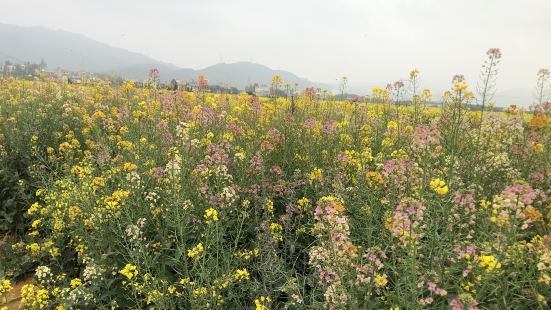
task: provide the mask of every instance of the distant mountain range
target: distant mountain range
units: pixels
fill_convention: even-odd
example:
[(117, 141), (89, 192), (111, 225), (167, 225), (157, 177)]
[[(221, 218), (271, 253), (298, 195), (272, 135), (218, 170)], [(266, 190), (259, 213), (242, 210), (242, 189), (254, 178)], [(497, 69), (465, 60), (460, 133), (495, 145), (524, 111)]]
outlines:
[(204, 75), (211, 84), (223, 84), (243, 89), (252, 83), (270, 84), (273, 76), (279, 73), (285, 82), (293, 84), (297, 83), (299, 88), (312, 87), (328, 88), (332, 86), (326, 84), (313, 82), (299, 77), (291, 72), (271, 69), (263, 65), (247, 62), (240, 62), (228, 64), (220, 63), (198, 70), (186, 68), (181, 68), (175, 65), (153, 59), (144, 55), (108, 45), (82, 35), (60, 30), (53, 30), (41, 27), (26, 27), (4, 24), (0, 24), (0, 59), (2, 63), (7, 60), (16, 63), (29, 62), (38, 63), (43, 59), (51, 70), (61, 68), (72, 71), (84, 70), (90, 72), (105, 74), (115, 74), (128, 79), (142, 80), (146, 78), (149, 69), (155, 68), (159, 69), (162, 80), (188, 80), (195, 79), (200, 75)]
[[(334, 90), (336, 85), (313, 82), (287, 71), (275, 70), (263, 65), (249, 62), (225, 63), (220, 63), (198, 70), (187, 68), (181, 68), (175, 65), (150, 58), (144, 55), (108, 45), (82, 35), (60, 30), (53, 30), (41, 27), (28, 27), (0, 24), (0, 64), (7, 60), (16, 63), (30, 62), (39, 63), (43, 58), (51, 71), (60, 68), (72, 71), (78, 71), (82, 70), (109, 75), (117, 75), (129, 79), (141, 80), (146, 79), (150, 68), (159, 68), (161, 79), (165, 81), (172, 79), (189, 81), (203, 75), (208, 79), (210, 84), (215, 85), (221, 84), (243, 89), (252, 83), (265, 84), (269, 85), (273, 76), (278, 73), (286, 83), (298, 84), (299, 88), (312, 87)], [(494, 99), (501, 106), (516, 104), (527, 106), (533, 102), (533, 89), (503, 89), (496, 93)], [(351, 93), (362, 94), (370, 93), (371, 86), (363, 85), (351, 85), (347, 91)], [(435, 91), (435, 100), (439, 100), (441, 92)]]

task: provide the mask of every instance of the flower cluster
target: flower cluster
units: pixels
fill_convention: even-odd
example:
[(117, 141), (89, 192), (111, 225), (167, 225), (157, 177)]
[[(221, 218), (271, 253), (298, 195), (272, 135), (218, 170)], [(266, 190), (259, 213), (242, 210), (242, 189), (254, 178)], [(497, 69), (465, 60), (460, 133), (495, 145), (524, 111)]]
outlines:
[[(271, 97), (209, 92), (214, 86), (204, 77), (182, 90), (166, 90), (156, 70), (146, 84), (137, 82), (109, 83), (99, 78), (77, 84), (62, 84), (46, 76), (30, 81), (0, 77), (0, 234), (7, 236), (0, 246), (3, 274), (13, 282), (0, 281), (0, 305), (21, 275), (34, 275), (34, 282), (9, 295), (20, 295), (23, 308), (225, 308), (280, 308), (387, 309), (427, 307), (461, 309), (494, 308), (546, 308), (551, 294), (551, 236), (551, 106), (544, 100), (526, 111), (518, 106), (499, 113), (484, 105), (484, 111), (470, 109), (475, 98), (463, 75), (454, 76), (451, 88), (442, 97), (443, 107), (430, 107), (431, 91), (420, 88), (421, 72), (412, 69), (410, 76), (384, 87), (374, 87), (371, 96), (346, 100), (323, 90), (311, 88), (301, 91), (275, 78)], [(490, 49), (487, 58), (497, 61), (503, 56), (498, 49)], [(538, 79), (548, 86), (549, 72), (541, 71)]]

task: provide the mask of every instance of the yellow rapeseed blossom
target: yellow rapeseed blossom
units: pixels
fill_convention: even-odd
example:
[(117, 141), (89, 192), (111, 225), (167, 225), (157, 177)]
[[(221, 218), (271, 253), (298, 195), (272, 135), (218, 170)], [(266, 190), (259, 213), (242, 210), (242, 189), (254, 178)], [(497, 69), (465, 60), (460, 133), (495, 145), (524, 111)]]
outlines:
[(27, 211), (28, 216), (29, 215), (32, 215), (37, 212), (40, 208), (40, 206), (38, 202), (36, 202), (32, 204)]
[(540, 143), (534, 143), (533, 146), (534, 151), (537, 153), (542, 153), (544, 149), (544, 144)]
[(131, 264), (126, 264), (124, 268), (119, 271), (120, 275), (121, 274), (130, 280), (138, 275), (138, 271), (136, 266)]
[(484, 200), (484, 199), (480, 201), (480, 206), (484, 209), (488, 208), (491, 204), (491, 202), (487, 200)]
[(236, 281), (247, 280), (248, 280), (250, 275), (247, 269), (245, 268), (241, 269), (237, 269), (234, 274), (234, 276), (233, 276)]
[(310, 174), (309, 177), (309, 181), (310, 185), (314, 185), (317, 182), (322, 183), (323, 179), (323, 174), (322, 170), (318, 168), (314, 168)]
[(129, 162), (125, 162), (123, 165), (123, 170), (126, 171), (132, 171), (137, 169), (137, 165)]
[(71, 280), (70, 283), (71, 288), (73, 288), (73, 289), (78, 287), (82, 285), (82, 280), (79, 278), (75, 278)]
[(256, 310), (267, 310), (269, 309), (268, 305), (271, 301), (272, 300), (268, 297), (262, 296), (254, 300)]
[(435, 192), (440, 195), (445, 195), (448, 191), (448, 187), (444, 181), (438, 178), (436, 178), (431, 180), (430, 185), (431, 189)]
[(32, 284), (25, 284), (21, 289), (21, 302), (20, 307), (23, 309), (43, 309), (47, 307), (49, 303), (49, 297), (48, 290), (38, 287)]
[(388, 283), (388, 281), (386, 277), (378, 274), (374, 277), (374, 282), (375, 282), (377, 286), (381, 287), (385, 287)]
[(10, 280), (6, 279), (5, 279), (0, 282), (0, 295), (5, 294), (10, 292), (12, 288)]
[(282, 226), (279, 224), (274, 222), (270, 224), (270, 229), (272, 236), (273, 239), (278, 241), (282, 241), (283, 240), (282, 235)]
[(274, 205), (272, 200), (268, 199), (266, 202), (265, 207), (267, 212), (271, 215), (275, 214), (274, 213)]
[(490, 272), (496, 269), (500, 269), (502, 264), (498, 262), (494, 256), (490, 255), (482, 255), (477, 257), (479, 267), (483, 268), (486, 272)]
[(147, 298), (146, 302), (148, 305), (161, 300), (164, 295), (163, 293), (158, 290), (152, 290), (148, 292), (147, 293)]
[(187, 251), (187, 256), (191, 258), (195, 258), (195, 259), (199, 258), (202, 253), (204, 252), (204, 248), (201, 242), (191, 249)]
[(29, 252), (30, 251), (32, 255), (36, 255), (40, 254), (41, 250), (41, 246), (37, 243), (32, 243), (28, 245), (27, 244), (26, 248)]
[(201, 288), (194, 289), (193, 292), (193, 296), (195, 297), (206, 296), (208, 292), (207, 288), (205, 287), (199, 287)]
[(468, 84), (467, 84), (463, 82), (455, 82), (453, 86), (453, 90), (457, 92), (465, 90), (468, 88)]
[(204, 217), (206, 221), (207, 224), (214, 222), (219, 220), (217, 210), (213, 208), (209, 208), (204, 211)]
[(311, 202), (308, 198), (304, 197), (297, 200), (297, 205), (298, 209), (302, 211), (306, 211), (310, 210), (312, 206)]
[(373, 171), (368, 171), (365, 176), (368, 186), (372, 187), (375, 186), (379, 186), (384, 184), (384, 180), (382, 176), (379, 172)]

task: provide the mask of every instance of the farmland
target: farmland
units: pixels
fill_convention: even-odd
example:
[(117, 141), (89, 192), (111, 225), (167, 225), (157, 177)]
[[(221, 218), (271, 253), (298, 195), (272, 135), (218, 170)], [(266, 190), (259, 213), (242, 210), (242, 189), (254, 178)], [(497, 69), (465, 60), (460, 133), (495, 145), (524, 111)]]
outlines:
[(130, 81), (118, 87), (101, 82), (73, 85), (44, 80), (28, 81), (5, 78), (0, 80), (0, 135), (1, 229), (4, 242), (0, 251), (0, 305), (6, 304), (11, 287), (23, 279), (32, 279), (20, 289), (20, 306), (25, 309), (116, 308), (194, 309), (199, 308), (244, 309), (507, 309), (545, 309), (551, 296), (551, 125), (549, 104), (536, 105), (529, 113), (520, 109), (480, 113), (468, 109), (476, 101), (468, 83), (456, 78), (444, 96), (442, 108), (426, 108), (431, 92), (418, 92), (404, 105), (395, 100), (403, 84), (373, 89), (369, 99), (338, 101), (331, 94), (308, 89), (291, 97), (258, 97), (247, 94), (210, 94), (200, 87), (193, 92), (138, 88)]

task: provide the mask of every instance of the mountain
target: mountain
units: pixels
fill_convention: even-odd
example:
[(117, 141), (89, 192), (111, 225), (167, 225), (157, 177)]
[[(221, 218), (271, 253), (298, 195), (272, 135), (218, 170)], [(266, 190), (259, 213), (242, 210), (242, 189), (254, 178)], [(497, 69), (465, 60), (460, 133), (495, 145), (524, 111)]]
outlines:
[(81, 35), (59, 30), (52, 30), (41, 27), (26, 27), (4, 24), (0, 24), (0, 60), (4, 61), (21, 62), (27, 61), (37, 63), (44, 59), (50, 69), (61, 68), (73, 71), (83, 70), (93, 72), (111, 71), (117, 68), (148, 64), (155, 66), (164, 66), (171, 69), (176, 69), (176, 66), (158, 61), (141, 54), (132, 52), (105, 44)]
[(41, 27), (28, 27), (0, 24), (0, 62), (9, 61), (16, 63), (30, 62), (38, 63), (43, 59), (51, 70), (61, 68), (72, 71), (78, 71), (82, 70), (109, 75), (117, 75), (129, 79), (142, 80), (146, 78), (150, 68), (158, 68), (163, 81), (174, 79), (187, 81), (195, 79), (200, 75), (204, 75), (212, 85), (223, 84), (243, 89), (252, 83), (270, 84), (273, 76), (277, 74), (281, 76), (285, 83), (293, 84), (298, 83), (299, 88), (312, 87), (329, 88), (329, 85), (312, 82), (287, 71), (271, 69), (263, 65), (247, 62), (240, 62), (228, 64), (220, 63), (198, 70), (186, 68), (180, 68), (175, 65), (153, 59), (144, 55), (102, 43), (82, 35), (60, 30), (53, 30)]
[(199, 70), (183, 69), (171, 71), (164, 73), (161, 70), (161, 77), (164, 75), (178, 79), (188, 80), (195, 79), (200, 75), (204, 76), (208, 79), (210, 84), (216, 85), (220, 84), (233, 86), (242, 89), (253, 83), (270, 85), (273, 75), (280, 75), (285, 83), (293, 84), (297, 83), (299, 88), (312, 87), (317, 87), (324, 88), (329, 85), (313, 82), (298, 76), (290, 72), (282, 70), (274, 70), (264, 65), (248, 62), (237, 62), (235, 63), (219, 63)]
[(282, 70), (274, 70), (264, 65), (248, 62), (237, 62), (235, 63), (220, 63), (197, 70), (186, 68), (175, 69), (165, 66), (156, 66), (153, 64), (130, 66), (113, 70), (113, 73), (131, 79), (144, 79), (149, 69), (154, 68), (159, 69), (161, 80), (166, 81), (173, 79), (186, 81), (195, 80), (201, 75), (206, 77), (211, 85), (227, 85), (243, 89), (247, 86), (254, 83), (270, 85), (273, 75), (280, 75), (285, 83), (289, 83), (294, 86), (296, 82), (299, 88), (314, 87), (326, 88), (331, 86), (327, 84), (314, 82), (301, 78), (290, 72)]

